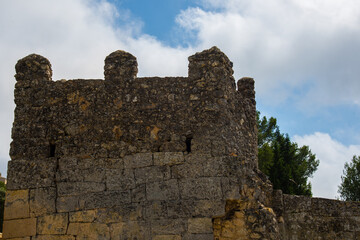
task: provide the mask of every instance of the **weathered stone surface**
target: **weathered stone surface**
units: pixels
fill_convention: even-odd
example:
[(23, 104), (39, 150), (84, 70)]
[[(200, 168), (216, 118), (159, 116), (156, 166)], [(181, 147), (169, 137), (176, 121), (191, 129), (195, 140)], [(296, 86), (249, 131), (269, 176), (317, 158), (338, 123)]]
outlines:
[(47, 188), (43, 188), (31, 189), (30, 192), (30, 212), (31, 216), (35, 217), (50, 213), (55, 213), (56, 211), (56, 207), (55, 203), (56, 199), (56, 189), (53, 187), (49, 187)]
[(165, 201), (152, 201), (145, 205), (145, 215), (146, 219), (157, 219), (166, 218), (168, 217), (168, 213), (167, 202)]
[(201, 217), (214, 216), (218, 216), (224, 214), (224, 209), (225, 201), (223, 200), (200, 200), (195, 202), (195, 210), (193, 214), (194, 217)]
[(116, 206), (120, 206), (126, 203), (131, 203), (131, 195), (130, 191), (105, 191), (103, 192), (89, 193), (85, 195), (69, 196), (62, 196), (57, 198), (56, 206), (58, 212), (67, 212), (92, 209), (110, 207)]
[(156, 152), (158, 153), (154, 153), (154, 164), (157, 165), (174, 165), (184, 163), (184, 156), (183, 152)]
[(65, 196), (61, 197), (58, 197), (56, 200), (56, 208), (58, 212), (69, 212), (73, 211), (82, 210), (80, 207), (79, 201), (81, 197), (79, 196)]
[(82, 239), (80, 240), (91, 239), (105, 239), (110, 239), (110, 232), (109, 228), (106, 224), (96, 223), (69, 223), (68, 229), (67, 230), (67, 234), (76, 236), (76, 239)]
[(20, 238), (11, 238), (11, 240), (31, 240), (31, 237), (22, 237)]
[(143, 206), (137, 204), (133, 204), (129, 203), (130, 204), (123, 204), (122, 206), (118, 206), (110, 208), (98, 209), (96, 214), (96, 218), (95, 221), (97, 222), (109, 224), (110, 223), (115, 223), (127, 221), (140, 221), (144, 220), (143, 212), (144, 212)]
[(6, 192), (6, 199), (4, 207), (5, 207), (4, 215), (4, 219), (6, 220), (22, 218), (28, 218), (30, 217), (29, 210), (29, 190), (9, 190), (7, 191)]
[(143, 185), (138, 185), (138, 186), (131, 190), (131, 202), (142, 202), (146, 201), (146, 188), (145, 184), (141, 184)]
[(170, 168), (167, 166), (149, 166), (151, 167), (147, 167), (135, 169), (135, 175), (136, 183), (138, 184), (154, 182), (158, 182), (171, 179), (170, 178), (171, 173), (170, 172)]
[(126, 222), (111, 224), (110, 229), (111, 235), (111, 239), (117, 240), (128, 239), (145, 239), (151, 239), (150, 230), (150, 226), (144, 222), (140, 221), (128, 221), (130, 222)]
[(176, 200), (172, 201), (167, 201), (166, 206), (167, 212), (167, 216), (170, 218), (189, 218), (193, 216), (195, 214), (196, 210), (196, 201), (192, 200)]
[(151, 227), (152, 235), (178, 235), (182, 233), (186, 232), (187, 223), (186, 220), (182, 219), (162, 219), (160, 220), (153, 220), (151, 223)]
[(94, 182), (101, 183), (105, 181), (105, 175), (106, 177), (105, 170), (103, 169), (95, 168), (95, 167), (91, 169), (78, 169), (78, 167), (75, 167), (75, 168), (63, 170), (58, 171), (56, 177), (57, 181), (62, 182)]
[(36, 234), (36, 218), (26, 218), (26, 219), (6, 220), (3, 223), (3, 238), (7, 239), (16, 238), (26, 237), (35, 236)]
[(83, 211), (73, 212), (69, 213), (69, 221), (72, 222), (89, 222), (89, 223), (94, 221), (97, 215), (97, 210), (85, 210), (87, 211)]
[(126, 190), (133, 189), (136, 187), (135, 182), (135, 178), (133, 169), (110, 169), (106, 171), (106, 188), (109, 190)]
[(232, 178), (228, 178), (222, 178), (221, 181), (221, 185), (222, 189), (223, 199), (238, 199), (242, 196), (240, 196), (240, 191), (239, 187), (240, 183), (239, 183), (238, 179)]
[(179, 182), (180, 194), (183, 200), (184, 199), (209, 199), (209, 200), (213, 199), (213, 200), (222, 198), (221, 179), (219, 178), (190, 178), (188, 179), (180, 180)]
[(38, 235), (31, 238), (34, 240), (75, 240), (75, 237), (74, 236), (60, 235)]
[(214, 238), (213, 234), (187, 234), (185, 235), (184, 235), (183, 239), (186, 240), (213, 240)]
[(36, 54), (32, 54), (28, 56), (23, 58), (18, 61), (15, 67), (17, 73), (15, 77), (17, 81), (32, 81), (36, 80), (51, 81), (52, 72), (51, 65), (48, 59)]
[(107, 57), (106, 56), (104, 70), (105, 80), (111, 81), (117, 83), (123, 83), (125, 81), (129, 81), (133, 80), (136, 76), (138, 71), (137, 66), (137, 61), (135, 57), (129, 53), (119, 50), (112, 53)]
[(125, 203), (130, 203), (131, 201), (131, 195), (130, 191), (104, 191), (106, 192), (102, 192), (87, 194), (86, 196), (82, 196), (82, 198), (80, 198), (80, 205), (81, 209), (89, 209), (102, 208), (116, 206), (120, 206), (124, 204)]
[(56, 168), (56, 159), (47, 159), (44, 161), (24, 160), (8, 161), (8, 180), (7, 189), (11, 190), (24, 189), (34, 188), (55, 186), (55, 182), (54, 175)]
[(178, 187), (177, 180), (173, 179), (171, 180), (160, 182), (155, 182), (146, 184), (146, 194), (147, 200), (174, 200), (179, 199), (179, 191)]
[(279, 215), (282, 217), (284, 226), (282, 232), (283, 236), (289, 238), (289, 239), (301, 236), (308, 239), (317, 239), (321, 238), (328, 239), (356, 239), (356, 235), (353, 234), (359, 231), (359, 220), (360, 204), (353, 202), (344, 202), (326, 199), (295, 196), (287, 195), (283, 195), (283, 202), (281, 207), (277, 206), (275, 209), (281, 209), (282, 211), (277, 210)]
[(101, 192), (105, 190), (105, 183), (89, 182), (59, 182), (57, 185), (57, 191), (59, 196), (72, 195), (78, 195), (95, 192)]
[(181, 236), (182, 235), (157, 235), (153, 237), (153, 240), (180, 240), (182, 239)]
[(192, 218), (188, 219), (188, 229), (189, 233), (194, 233), (198, 234), (207, 233), (211, 233), (213, 232), (212, 225), (212, 219), (210, 218)]
[(124, 161), (124, 167), (127, 168), (136, 168), (145, 167), (153, 165), (153, 157), (151, 153), (137, 153), (137, 154), (125, 156)]
[(58, 213), (60, 214), (55, 214), (38, 217), (37, 232), (39, 234), (47, 234), (49, 235), (53, 234), (58, 235), (65, 234), (67, 229), (68, 223), (68, 214), (66, 213)]

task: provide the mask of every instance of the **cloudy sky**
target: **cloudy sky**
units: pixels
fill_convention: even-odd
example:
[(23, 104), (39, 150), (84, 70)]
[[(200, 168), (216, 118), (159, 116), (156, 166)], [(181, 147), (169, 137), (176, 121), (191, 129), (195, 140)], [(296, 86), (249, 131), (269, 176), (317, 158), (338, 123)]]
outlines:
[(257, 107), (264, 115), (276, 117), (281, 131), (289, 134), (300, 145), (308, 145), (320, 160), (320, 165), (312, 180), (314, 196), (335, 198), (345, 161), (350, 161), (353, 155), (360, 154), (360, 69), (359, 65), (360, 49), (360, 1), (355, 0), (170, 0), (12, 0), (0, 0), (0, 172), (6, 176), (7, 165), (14, 106), (13, 97), (15, 66), (18, 59), (32, 53), (42, 54), (51, 61), (53, 69), (53, 79), (103, 78), (103, 61), (108, 54), (118, 49), (128, 51), (137, 57), (139, 65), (139, 76), (187, 76), (187, 57), (195, 53), (216, 45), (234, 62), (235, 79), (245, 76), (256, 78)]

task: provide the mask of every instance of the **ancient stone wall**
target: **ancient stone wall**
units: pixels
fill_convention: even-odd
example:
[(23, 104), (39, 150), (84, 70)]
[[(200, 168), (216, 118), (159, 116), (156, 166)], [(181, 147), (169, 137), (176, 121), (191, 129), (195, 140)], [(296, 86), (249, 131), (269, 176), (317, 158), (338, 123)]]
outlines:
[(360, 202), (347, 202), (318, 198), (313, 198), (301, 196), (283, 195), (283, 202), (278, 207), (278, 215), (282, 216), (284, 222), (281, 230), (284, 239), (294, 240), (307, 239), (360, 239)]
[[(8, 188), (5, 205), (4, 238), (29, 240), (132, 239), (174, 240), (287, 239), (329, 239), (358, 239), (358, 204), (337, 202), (288, 196), (273, 190), (270, 181), (257, 169), (257, 139), (254, 82), (250, 77), (240, 79), (236, 90), (231, 61), (218, 49), (214, 47), (189, 57), (189, 77), (138, 78), (136, 57), (122, 51), (116, 51), (105, 59), (105, 80), (68, 80), (52, 81), (51, 63), (45, 58), (34, 54), (19, 60), (16, 66), (15, 101), (16, 105), (8, 170)], [(346, 215), (333, 209), (344, 209)]]

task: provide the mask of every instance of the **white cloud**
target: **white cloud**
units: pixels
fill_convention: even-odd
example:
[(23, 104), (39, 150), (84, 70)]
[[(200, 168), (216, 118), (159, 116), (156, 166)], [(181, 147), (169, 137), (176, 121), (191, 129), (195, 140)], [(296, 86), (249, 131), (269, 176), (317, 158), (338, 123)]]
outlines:
[(312, 151), (320, 161), (318, 169), (311, 180), (312, 184), (313, 195), (316, 197), (334, 198), (340, 194), (336, 193), (341, 182), (341, 175), (342, 175), (345, 162), (350, 162), (354, 154), (355, 155), (360, 155), (360, 145), (354, 145), (346, 146), (337, 141), (332, 139), (330, 135), (325, 133), (315, 132), (314, 134), (302, 136), (294, 136), (293, 140), (299, 144), (299, 146), (308, 145)]
[(297, 100), (301, 101), (300, 107), (307, 108), (311, 106), (325, 106), (341, 103), (352, 103), (359, 102), (360, 83), (358, 79), (360, 72), (357, 59), (360, 52), (360, 2), (353, 0), (338, 1), (334, 0), (272, 0), (268, 1), (256, 0), (230, 0), (226, 1), (212, 0), (202, 0), (206, 10), (198, 8), (190, 8), (180, 14), (176, 21), (185, 28), (196, 32), (200, 48), (205, 48), (211, 45), (217, 45), (228, 54), (234, 62), (235, 73), (237, 77), (246, 76), (255, 76), (258, 96), (270, 103), (275, 103), (286, 100), (293, 95), (293, 90), (302, 86), (307, 80), (313, 88)]

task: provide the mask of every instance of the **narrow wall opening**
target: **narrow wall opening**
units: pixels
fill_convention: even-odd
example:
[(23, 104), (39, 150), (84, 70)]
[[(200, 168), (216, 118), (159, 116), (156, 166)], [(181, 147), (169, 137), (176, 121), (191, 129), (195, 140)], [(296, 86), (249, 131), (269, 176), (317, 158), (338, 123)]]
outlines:
[(55, 157), (56, 146), (55, 143), (50, 143), (49, 146), (49, 157)]
[(187, 136), (185, 141), (186, 145), (186, 150), (189, 154), (191, 151), (191, 145), (192, 137), (191, 136)]

